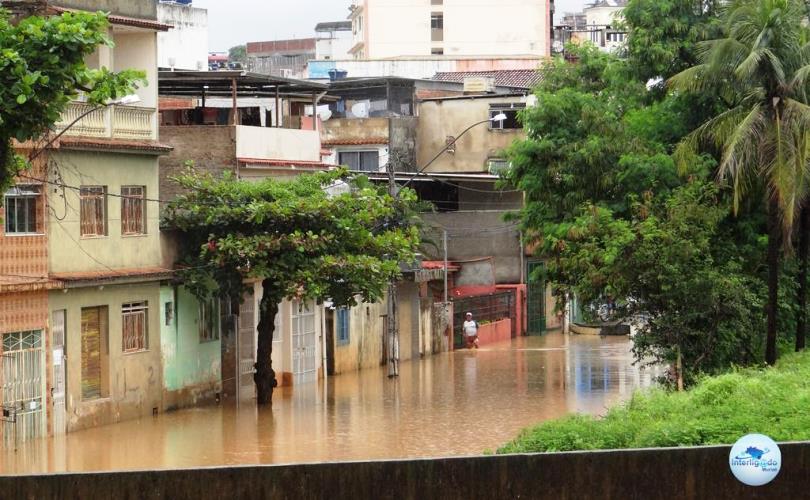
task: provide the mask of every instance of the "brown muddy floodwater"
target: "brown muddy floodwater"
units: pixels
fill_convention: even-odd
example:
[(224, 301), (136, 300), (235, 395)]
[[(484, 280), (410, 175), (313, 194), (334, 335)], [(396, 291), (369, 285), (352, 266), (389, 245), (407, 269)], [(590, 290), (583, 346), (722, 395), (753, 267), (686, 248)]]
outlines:
[(276, 391), (273, 408), (260, 408), (244, 403), (238, 408), (222, 406), (185, 410), (69, 434), (60, 438), (42, 439), (22, 444), (16, 453), (3, 449), (0, 473), (11, 474), (47, 472), (182, 468), (207, 466), (290, 463), (471, 455), (496, 448), (514, 437), (524, 427), (573, 412), (600, 414), (609, 406), (629, 397), (635, 388), (650, 386), (661, 371), (634, 367), (627, 338), (548, 335), (541, 337), (527, 337), (473, 351), (461, 350), (401, 365), (399, 380), (388, 380), (382, 368), (332, 377), (324, 382)]

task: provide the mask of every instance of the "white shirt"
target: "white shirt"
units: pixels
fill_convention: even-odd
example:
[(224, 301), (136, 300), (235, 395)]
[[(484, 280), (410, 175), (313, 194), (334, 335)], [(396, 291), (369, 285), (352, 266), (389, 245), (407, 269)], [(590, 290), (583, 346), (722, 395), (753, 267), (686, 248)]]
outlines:
[(477, 323), (472, 320), (468, 320), (463, 323), (463, 329), (466, 335), (469, 336), (473, 336), (477, 335)]

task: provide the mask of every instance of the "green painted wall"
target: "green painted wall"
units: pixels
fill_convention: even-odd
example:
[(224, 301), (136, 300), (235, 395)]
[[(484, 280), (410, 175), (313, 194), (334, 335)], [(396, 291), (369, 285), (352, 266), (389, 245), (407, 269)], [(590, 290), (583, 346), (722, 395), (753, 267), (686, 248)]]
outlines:
[[(109, 268), (127, 268), (160, 267), (162, 263), (159, 230), (160, 207), (155, 202), (146, 202), (147, 234), (140, 236), (121, 236), (121, 197), (107, 196), (107, 225), (108, 233), (106, 237), (82, 238), (80, 230), (80, 193), (74, 189), (56, 190), (48, 189), (48, 202), (50, 207), (48, 223), (49, 249), (49, 268), (52, 273), (105, 271)], [(78, 151), (63, 151), (53, 154), (54, 170), (60, 177), (60, 181), (70, 186), (85, 186), (94, 185), (107, 186), (107, 193), (120, 195), (122, 186), (146, 186), (146, 198), (158, 198), (158, 161), (156, 156)]]
[[(199, 316), (197, 299), (183, 287), (176, 288), (164, 285), (160, 290), (161, 302), (162, 324), (161, 328), (162, 336), (163, 373), (166, 408), (174, 408), (192, 405), (204, 400), (212, 400), (215, 393), (220, 391), (221, 375), (221, 345), (220, 340), (200, 343), (198, 327)], [(167, 303), (171, 303), (174, 311), (170, 324), (165, 324)]]

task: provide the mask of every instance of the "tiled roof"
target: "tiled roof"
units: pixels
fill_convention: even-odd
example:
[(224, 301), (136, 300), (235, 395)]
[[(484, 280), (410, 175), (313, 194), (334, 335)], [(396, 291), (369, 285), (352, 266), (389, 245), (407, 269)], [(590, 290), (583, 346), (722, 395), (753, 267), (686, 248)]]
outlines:
[[(423, 269), (444, 269), (445, 265), (444, 266), (444, 261), (422, 261), (421, 265)], [(460, 268), (458, 265), (454, 265), (452, 262), (448, 262), (447, 268), (449, 272), (454, 272), (460, 270)]]
[(368, 138), (341, 138), (327, 139), (322, 141), (322, 144), (326, 146), (343, 145), (385, 145), (389, 143), (388, 138), (382, 137), (370, 137)]
[(175, 273), (171, 270), (158, 267), (149, 267), (145, 268), (121, 269), (79, 272), (65, 273), (57, 273), (51, 274), (50, 279), (64, 282), (65, 284), (87, 282), (113, 281), (121, 279), (132, 280), (148, 280), (167, 279)]
[[(155, 30), (158, 31), (168, 31), (174, 27), (173, 25), (158, 22), (155, 20), (150, 19), (136, 18), (110, 14), (106, 17), (111, 24), (128, 26)], [(57, 13), (74, 12), (79, 9), (71, 9), (60, 7), (52, 6), (49, 8)]]
[(117, 150), (128, 150), (152, 153), (165, 154), (172, 151), (174, 147), (153, 141), (126, 140), (95, 138), (84, 138), (64, 137), (59, 140), (59, 148), (72, 149), (88, 149), (114, 151)]
[(540, 82), (542, 77), (540, 73), (535, 70), (523, 70), (503, 70), (481, 71), (455, 72), (437, 72), (431, 79), (437, 81), (463, 83), (465, 78), (478, 77), (495, 77), (495, 86), (504, 87), (530, 89)]
[(267, 159), (237, 158), (239, 162), (245, 165), (258, 165), (272, 167), (297, 167), (321, 169), (327, 169), (335, 166), (326, 163), (313, 161), (293, 160)]

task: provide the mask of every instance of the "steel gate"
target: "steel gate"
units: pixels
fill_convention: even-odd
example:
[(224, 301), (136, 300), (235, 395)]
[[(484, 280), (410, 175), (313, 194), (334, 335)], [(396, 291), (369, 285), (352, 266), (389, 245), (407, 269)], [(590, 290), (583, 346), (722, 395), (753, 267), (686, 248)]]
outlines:
[(45, 435), (45, 421), (43, 407), (45, 359), (43, 345), (43, 331), (37, 330), (24, 332), (8, 333), (2, 336), (2, 355), (0, 361), (2, 368), (2, 403), (4, 424), (3, 433), (3, 443), (5, 447), (14, 446), (20, 442)]
[(255, 338), (256, 334), (255, 313), (255, 299), (253, 294), (247, 293), (244, 298), (239, 310), (238, 347), (238, 361), (239, 379), (238, 390), (240, 398), (249, 399), (255, 397), (254, 367), (256, 360)]
[(317, 367), (316, 344), (317, 340), (314, 304), (310, 301), (305, 302), (295, 301), (293, 304), (292, 327), (293, 370), (294, 384), (310, 382), (317, 380)]
[(66, 310), (58, 310), (53, 313), (52, 339), (53, 379), (52, 399), (53, 409), (53, 435), (60, 435), (66, 433), (66, 391), (65, 334)]
[(543, 262), (533, 261), (527, 264), (528, 269), (527, 306), (527, 312), (528, 334), (533, 335), (541, 334), (546, 330), (545, 311), (546, 279), (545, 281), (545, 266)]

